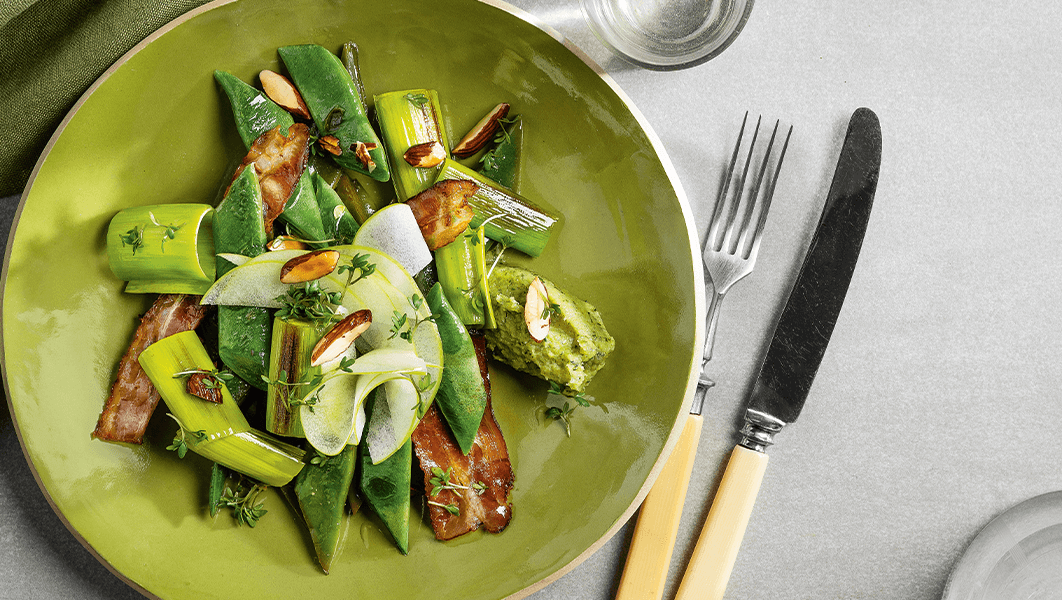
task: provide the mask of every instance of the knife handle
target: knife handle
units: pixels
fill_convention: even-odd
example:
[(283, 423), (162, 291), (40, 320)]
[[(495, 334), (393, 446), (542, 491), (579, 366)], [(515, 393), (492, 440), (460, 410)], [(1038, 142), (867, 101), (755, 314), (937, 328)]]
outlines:
[(615, 600), (659, 600), (662, 596), (687, 490), (697, 450), (702, 424), (702, 416), (690, 414), (676, 446), (640, 509), (624, 569)]
[(677, 593), (676, 600), (718, 600), (722, 599), (742, 541), (768, 461), (768, 455), (737, 445), (734, 450), (728, 463), (711, 508)]

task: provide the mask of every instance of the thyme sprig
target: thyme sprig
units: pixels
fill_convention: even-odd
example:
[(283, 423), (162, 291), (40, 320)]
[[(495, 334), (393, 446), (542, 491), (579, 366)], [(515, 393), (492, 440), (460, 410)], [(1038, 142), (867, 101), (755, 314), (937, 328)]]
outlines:
[(282, 305), (275, 316), (282, 318), (291, 318), (318, 321), (327, 320), (331, 321), (340, 319), (333, 307), (341, 303), (344, 292), (328, 292), (322, 288), (319, 281), (316, 280), (289, 287), (286, 294), (274, 299)]
[(458, 484), (451, 481), (452, 473), (452, 466), (445, 471), (438, 467), (431, 467), (432, 478), (428, 481), (433, 487), (429, 493), (429, 497), (434, 498), (443, 490), (470, 490), (479, 495), (483, 494), (488, 486), (483, 482), (477, 481), (468, 486)]
[[(562, 406), (552, 406), (547, 408), (545, 412), (545, 417), (561, 421), (565, 428), (568, 437), (571, 437), (571, 418), (575, 411), (579, 406), (588, 407), (591, 405), (588, 397), (582, 392), (574, 392), (567, 389), (562, 385), (554, 381), (550, 381), (549, 395), (566, 398)], [(570, 402), (569, 399), (575, 401), (575, 403)]]
[(242, 482), (235, 490), (226, 486), (218, 504), (220, 508), (232, 508), (236, 522), (240, 525), (246, 525), (254, 529), (261, 517), (269, 512), (264, 507), (264, 501), (260, 501), (258, 497), (268, 487), (263, 484), (255, 484), (244, 491)]
[(190, 434), (196, 443), (200, 443), (206, 440), (207, 436), (205, 430), (190, 430), (174, 415), (170, 413), (165, 413), (177, 423), (179, 427), (178, 431), (170, 445), (166, 447), (166, 450), (175, 451), (179, 458), (183, 459), (186, 455), (188, 450), (188, 443), (187, 436)]
[(376, 269), (375, 263), (369, 262), (370, 255), (358, 253), (354, 255), (348, 264), (341, 265), (336, 269), (339, 274), (347, 273), (347, 277), (340, 301), (341, 302), (350, 287), (362, 279), (368, 277), (374, 273)]
[[(392, 339), (398, 337), (412, 343), (415, 332), (417, 328), (421, 323), (428, 322), (435, 322), (436, 315), (432, 314), (423, 318), (410, 319), (409, 314), (394, 310), (392, 317), (391, 335), (387, 339)], [(407, 299), (414, 311), (419, 311), (424, 304), (424, 300), (419, 294), (414, 294)]]

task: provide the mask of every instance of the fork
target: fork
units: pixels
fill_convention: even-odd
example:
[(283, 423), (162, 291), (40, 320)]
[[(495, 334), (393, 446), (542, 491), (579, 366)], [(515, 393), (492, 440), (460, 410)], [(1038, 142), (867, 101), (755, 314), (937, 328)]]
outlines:
[(746, 184), (756, 147), (761, 118), (757, 122), (739, 178), (735, 173), (748, 119), (746, 112), (723, 183), (714, 207), (702, 253), (703, 263), (712, 281), (713, 295), (707, 315), (707, 333), (698, 384), (688, 419), (672, 453), (641, 507), (615, 600), (659, 600), (662, 595), (699, 439), (702, 422), (701, 414), (705, 392), (714, 384), (706, 375), (707, 364), (711, 357), (721, 301), (732, 286), (753, 270), (776, 182), (792, 131), (790, 126), (771, 180), (761, 191), (779, 127), (777, 120), (751, 187)]

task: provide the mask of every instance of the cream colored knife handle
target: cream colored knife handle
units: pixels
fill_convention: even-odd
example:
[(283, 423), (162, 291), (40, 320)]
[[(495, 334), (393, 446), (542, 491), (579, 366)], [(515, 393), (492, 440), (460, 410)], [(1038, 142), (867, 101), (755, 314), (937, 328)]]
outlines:
[(704, 527), (700, 535), (676, 596), (676, 600), (717, 600), (722, 599), (742, 541), (768, 461), (768, 456), (764, 453), (751, 450), (739, 445), (735, 447), (720, 484)]
[(697, 450), (702, 424), (702, 416), (690, 414), (676, 446), (640, 509), (626, 563), (615, 600), (659, 600), (662, 596), (693, 465)]

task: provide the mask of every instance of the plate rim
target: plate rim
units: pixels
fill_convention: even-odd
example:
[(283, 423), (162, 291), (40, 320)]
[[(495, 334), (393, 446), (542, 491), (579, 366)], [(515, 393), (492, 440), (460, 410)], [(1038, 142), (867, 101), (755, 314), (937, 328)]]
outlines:
[[(6, 243), (3, 264), (0, 270), (0, 371), (3, 381), (6, 404), (21, 450), (36, 483), (52, 510), (70, 533), (94, 558), (119, 579), (146, 598), (161, 599), (120, 571), (98, 553), (91, 543), (72, 525), (57, 506), (30, 456), (15, 410), (7, 375), (6, 349), (2, 311), (6, 297), (11, 251), (22, 213), (39, 173), (61, 135), (74, 117), (97, 89), (131, 58), (165, 34), (204, 13), (242, 0), (213, 0), (179, 16), (154, 31), (117, 59), (93, 82), (71, 107), (46, 144), (32, 170), (18, 202)], [(675, 168), (662, 142), (651, 125), (632, 100), (606, 71), (584, 51), (565, 36), (540, 18), (503, 0), (474, 0), (503, 11), (537, 28), (551, 37), (595, 72), (627, 108), (647, 138), (675, 192), (687, 233), (687, 240), (694, 266), (694, 313), (698, 317), (706, 312), (706, 283), (702, 269), (695, 268), (699, 263), (699, 239), (692, 210)], [(519, 600), (543, 589), (573, 570), (608, 542), (633, 516), (658, 478), (680, 437), (688, 412), (680, 409), (657, 459), (631, 504), (602, 536), (570, 561), (545, 577), (508, 596), (504, 600)], [(682, 407), (690, 406), (697, 383), (697, 349), (703, 345), (705, 326), (704, 318), (695, 318), (694, 345), (691, 352)]]

